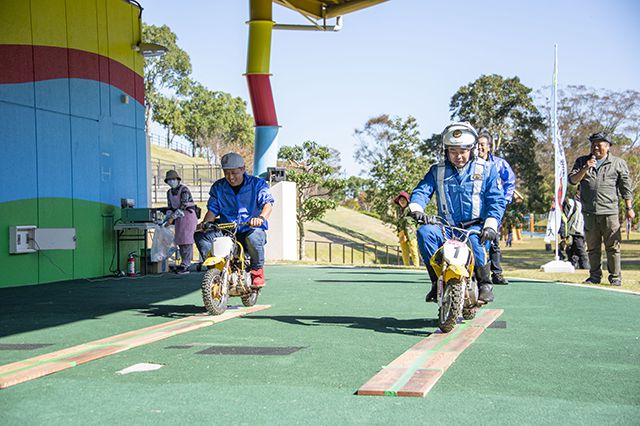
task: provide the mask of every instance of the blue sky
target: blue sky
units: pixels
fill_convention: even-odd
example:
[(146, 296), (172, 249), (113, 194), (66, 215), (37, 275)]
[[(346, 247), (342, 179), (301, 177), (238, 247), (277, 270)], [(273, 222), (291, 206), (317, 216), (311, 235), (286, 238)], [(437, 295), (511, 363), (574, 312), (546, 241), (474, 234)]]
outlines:
[[(506, 77), (519, 76), (522, 82), (535, 90), (551, 83), (554, 43), (559, 45), (559, 84), (588, 86), (615, 90), (640, 89), (640, 0), (583, 1), (539, 0), (530, 2), (502, 0), (449, 2), (420, 0), (391, 0), (386, 3), (345, 16), (342, 30), (336, 33), (273, 31), (271, 63), (272, 84), (279, 123), (282, 127), (279, 136), (279, 145), (296, 145), (309, 138), (338, 149), (347, 175), (359, 174), (360, 166), (352, 159), (356, 140), (352, 134), (370, 118), (383, 113), (404, 117), (411, 115), (417, 118), (423, 138), (442, 130), (449, 120), (449, 100), (458, 88), (471, 82), (483, 74), (499, 74)], [(157, 25), (168, 24), (177, 35), (179, 44), (191, 57), (194, 78), (214, 90), (225, 91), (245, 99), (250, 107), (247, 87), (243, 74), (246, 68), (248, 0), (150, 0), (142, 1), (144, 22)], [(274, 20), (279, 23), (307, 23), (301, 15), (274, 4)]]

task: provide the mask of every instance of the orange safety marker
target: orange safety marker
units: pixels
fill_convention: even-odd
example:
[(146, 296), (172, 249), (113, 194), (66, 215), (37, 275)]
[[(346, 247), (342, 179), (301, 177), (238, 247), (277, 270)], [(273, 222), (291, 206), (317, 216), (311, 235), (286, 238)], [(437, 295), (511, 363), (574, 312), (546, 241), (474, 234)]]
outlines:
[(416, 344), (385, 367), (356, 391), (358, 395), (381, 396), (400, 396), (423, 397), (429, 392), (439, 379), (465, 349), (469, 346), (503, 313), (503, 309), (484, 309), (479, 311), (475, 319), (458, 324), (454, 330), (447, 334), (436, 332)]
[(270, 305), (256, 305), (251, 307), (228, 311), (218, 316), (196, 315), (128, 332), (38, 356), (28, 359), (0, 366), (0, 390), (17, 384), (47, 375), (139, 346), (212, 325), (223, 321), (270, 308)]

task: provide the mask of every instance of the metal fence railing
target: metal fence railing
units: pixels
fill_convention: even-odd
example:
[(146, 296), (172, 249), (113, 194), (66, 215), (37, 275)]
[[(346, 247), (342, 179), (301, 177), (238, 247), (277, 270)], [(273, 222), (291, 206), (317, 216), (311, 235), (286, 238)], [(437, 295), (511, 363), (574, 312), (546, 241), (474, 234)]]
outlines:
[(312, 260), (319, 263), (344, 264), (355, 265), (375, 264), (392, 265), (403, 265), (400, 246), (396, 245), (352, 242), (348, 243), (340, 243), (324, 241), (309, 240), (305, 240), (305, 260)]
[(164, 181), (167, 170), (176, 170), (180, 176), (183, 184), (189, 187), (195, 202), (207, 201), (210, 188), (213, 182), (223, 177), (222, 169), (218, 166), (190, 164), (178, 164), (162, 163), (157, 161), (151, 163), (152, 173), (152, 185), (151, 189), (152, 201), (154, 204), (166, 202), (166, 193), (169, 188)]
[(149, 140), (152, 144), (173, 150), (193, 157), (193, 145), (187, 141), (174, 137), (168, 144), (167, 138), (157, 134), (149, 134)]

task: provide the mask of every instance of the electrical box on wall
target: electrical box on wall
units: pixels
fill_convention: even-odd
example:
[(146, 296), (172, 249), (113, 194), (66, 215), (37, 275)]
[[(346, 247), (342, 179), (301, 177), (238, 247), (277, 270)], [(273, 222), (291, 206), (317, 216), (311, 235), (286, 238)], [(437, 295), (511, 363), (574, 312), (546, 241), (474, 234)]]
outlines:
[(35, 234), (36, 226), (10, 226), (9, 230), (10, 236), (10, 246), (9, 250), (10, 254), (30, 253), (36, 251), (34, 242), (35, 240)]
[(10, 246), (9, 250), (10, 254), (14, 254), (31, 253), (40, 250), (76, 250), (76, 228), (38, 228), (35, 226), (10, 226)]

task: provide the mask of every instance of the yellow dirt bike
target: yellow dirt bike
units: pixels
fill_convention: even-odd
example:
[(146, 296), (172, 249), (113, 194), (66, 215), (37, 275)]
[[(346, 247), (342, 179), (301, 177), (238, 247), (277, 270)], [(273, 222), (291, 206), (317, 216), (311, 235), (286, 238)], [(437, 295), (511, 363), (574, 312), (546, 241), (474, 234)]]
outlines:
[[(435, 223), (441, 228), (445, 242), (430, 259), (430, 264), (438, 277), (437, 286), (437, 302), (439, 309), (438, 325), (442, 332), (447, 333), (454, 329), (460, 315), (466, 320), (474, 319), (478, 309), (485, 303), (478, 299), (479, 290), (474, 274), (475, 261), (472, 249), (469, 245), (469, 236), (473, 234), (481, 235), (480, 231), (465, 228), (479, 222), (477, 220), (468, 222), (459, 228), (440, 222)], [(446, 235), (448, 229), (451, 236)]]
[(240, 242), (236, 238), (237, 227), (247, 223), (227, 223), (217, 224), (212, 222), (205, 224), (204, 231), (218, 231), (219, 236), (215, 237), (211, 249), (201, 267), (208, 268), (203, 277), (201, 287), (204, 306), (211, 315), (220, 315), (226, 311), (229, 297), (240, 297), (244, 306), (252, 306), (256, 303), (260, 290), (252, 287), (252, 281), (249, 268), (249, 258)]

